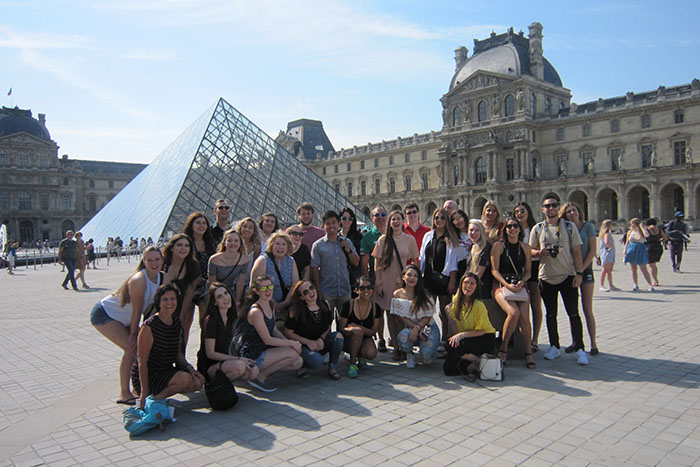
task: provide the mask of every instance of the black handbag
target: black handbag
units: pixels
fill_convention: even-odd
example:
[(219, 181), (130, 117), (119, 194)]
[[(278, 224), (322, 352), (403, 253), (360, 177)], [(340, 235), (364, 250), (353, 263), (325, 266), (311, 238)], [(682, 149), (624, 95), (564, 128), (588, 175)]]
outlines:
[(208, 380), (205, 384), (205, 390), (206, 396), (211, 408), (214, 410), (225, 410), (234, 406), (238, 401), (238, 397), (235, 388), (228, 378), (221, 369), (223, 362), (219, 362), (219, 367), (216, 372), (214, 378), (207, 378)]

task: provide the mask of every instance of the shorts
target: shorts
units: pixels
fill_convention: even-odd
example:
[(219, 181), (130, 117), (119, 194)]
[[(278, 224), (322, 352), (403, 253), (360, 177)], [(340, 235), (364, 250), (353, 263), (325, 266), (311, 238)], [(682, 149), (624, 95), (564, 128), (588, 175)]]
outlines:
[(260, 369), (264, 361), (265, 357), (265, 351), (263, 351), (254, 362), (256, 366)]
[(90, 315), (90, 321), (93, 326), (101, 326), (109, 323), (110, 322), (115, 320), (109, 317), (99, 301), (93, 308)]
[(582, 272), (582, 278), (583, 276), (582, 284), (590, 284), (595, 283), (595, 281), (592, 266), (590, 266)]

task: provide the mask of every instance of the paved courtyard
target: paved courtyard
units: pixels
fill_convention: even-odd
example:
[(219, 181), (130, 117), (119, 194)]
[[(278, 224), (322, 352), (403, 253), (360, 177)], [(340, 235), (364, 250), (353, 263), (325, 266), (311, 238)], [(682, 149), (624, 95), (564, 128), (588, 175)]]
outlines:
[[(384, 354), (356, 379), (329, 380), (322, 371), (303, 381), (290, 374), (271, 377), (279, 391), (267, 395), (239, 385), (240, 402), (232, 411), (210, 412), (203, 393), (174, 397), (178, 422), (131, 440), (122, 427), (122, 407), (113, 403), (118, 393), (117, 371), (120, 351), (89, 324), (89, 313), (95, 302), (118, 287), (135, 265), (135, 261), (99, 265), (101, 269), (86, 274), (92, 290), (76, 292), (62, 290), (60, 266), (54, 265), (18, 270), (15, 277), (0, 271), (0, 354), (0, 465), (240, 465), (377, 465), (441, 465), (453, 463), (464, 465), (691, 465), (700, 463), (700, 331), (700, 248), (693, 243), (684, 260), (684, 274), (672, 274), (668, 254), (661, 261), (660, 286), (656, 292), (631, 292), (630, 271), (618, 262), (614, 282), (624, 291), (594, 294), (600, 355), (591, 358), (588, 367), (577, 366), (573, 354), (544, 362), (541, 351), (535, 354), (537, 371), (526, 370), (522, 361), (512, 361), (506, 369), (506, 381), (479, 384), (444, 376), (440, 364), (408, 370)], [(569, 343), (568, 319), (560, 311), (560, 332), (564, 347)], [(188, 357), (194, 364), (199, 328), (191, 336)], [(545, 328), (539, 342), (547, 344)]]

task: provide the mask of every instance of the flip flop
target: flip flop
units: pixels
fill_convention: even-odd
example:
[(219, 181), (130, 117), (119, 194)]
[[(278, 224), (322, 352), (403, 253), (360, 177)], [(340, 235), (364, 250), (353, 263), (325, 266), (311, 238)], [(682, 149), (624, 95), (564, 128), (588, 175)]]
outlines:
[(134, 405), (137, 399), (136, 397), (131, 397), (133, 398), (125, 399), (119, 399), (115, 401), (117, 403), (115, 404), (128, 405)]

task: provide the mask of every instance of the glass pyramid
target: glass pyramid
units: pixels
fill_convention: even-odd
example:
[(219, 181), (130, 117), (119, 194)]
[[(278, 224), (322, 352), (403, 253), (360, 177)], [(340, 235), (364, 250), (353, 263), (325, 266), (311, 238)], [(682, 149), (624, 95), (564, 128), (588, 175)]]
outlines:
[(325, 210), (333, 209), (339, 212), (344, 206), (351, 206), (360, 221), (368, 222), (361, 211), (228, 103), (221, 97), (216, 104), (212, 106), (125, 187), (81, 229), (84, 239), (93, 238), (97, 246), (105, 245), (108, 237), (120, 236), (126, 242), (131, 236), (137, 239), (152, 237), (156, 243), (161, 237), (167, 239), (180, 230), (189, 214), (195, 211), (205, 212), (212, 222), (214, 202), (221, 197), (231, 202), (231, 221), (250, 216), (256, 220), (264, 212), (274, 212), (284, 225), (297, 222), (296, 209), (301, 202), (310, 202), (316, 210), (316, 223), (320, 223), (320, 217)]

